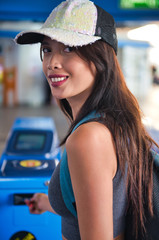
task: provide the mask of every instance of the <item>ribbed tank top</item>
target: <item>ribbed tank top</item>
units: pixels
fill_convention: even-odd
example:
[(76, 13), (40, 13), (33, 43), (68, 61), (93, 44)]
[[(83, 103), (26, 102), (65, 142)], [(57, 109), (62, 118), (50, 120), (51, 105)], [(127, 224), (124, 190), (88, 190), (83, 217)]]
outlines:
[[(62, 226), (62, 233), (64, 237), (68, 240), (81, 240), (80, 236), (77, 216), (76, 211), (75, 202), (69, 170), (68, 166), (66, 149), (65, 148), (61, 160), (56, 168), (52, 176), (50, 181), (48, 194), (50, 203), (53, 209), (61, 216)], [(125, 217), (127, 201), (126, 198), (126, 193), (125, 180), (122, 175), (120, 170), (118, 166), (115, 177), (113, 179), (113, 224), (114, 238), (124, 231), (125, 227)], [(86, 122), (95, 118), (100, 117), (93, 112), (79, 122), (73, 130), (74, 132), (77, 127)]]

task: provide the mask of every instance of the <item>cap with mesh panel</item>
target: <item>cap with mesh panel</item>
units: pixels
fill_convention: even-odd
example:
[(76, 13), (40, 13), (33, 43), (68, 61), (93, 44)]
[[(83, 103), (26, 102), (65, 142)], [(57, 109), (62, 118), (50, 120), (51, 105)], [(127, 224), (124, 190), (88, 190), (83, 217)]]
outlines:
[(114, 18), (110, 14), (100, 7), (95, 4), (91, 1), (87, 0), (66, 0), (57, 6), (51, 13), (45, 22), (40, 29), (31, 31), (25, 31), (18, 34), (15, 38), (15, 42), (19, 44), (31, 44), (41, 42), (45, 36), (69, 46), (81, 46), (93, 43), (96, 41), (101, 39), (110, 45), (114, 50), (117, 55), (117, 40), (115, 23)]

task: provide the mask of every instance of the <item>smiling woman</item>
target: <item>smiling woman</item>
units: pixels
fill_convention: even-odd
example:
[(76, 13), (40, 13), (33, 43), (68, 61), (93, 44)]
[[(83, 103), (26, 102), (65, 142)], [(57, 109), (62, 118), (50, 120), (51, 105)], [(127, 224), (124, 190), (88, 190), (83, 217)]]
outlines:
[(70, 129), (61, 144), (65, 144), (63, 155), (52, 176), (49, 186), (49, 198), (44, 194), (36, 194), (28, 205), (31, 213), (40, 213), (47, 210), (59, 214), (62, 221), (62, 234), (64, 240), (110, 240), (114, 239), (123, 240), (126, 227), (126, 211), (131, 205), (133, 212), (134, 240), (138, 238), (138, 232), (139, 228), (145, 229), (143, 201), (146, 193), (149, 213), (153, 214), (151, 197), (152, 191), (152, 167), (153, 159), (150, 150), (156, 144), (146, 131), (141, 120), (141, 113), (137, 101), (127, 87), (116, 56), (117, 52), (117, 41), (115, 23), (113, 17), (107, 12), (89, 0), (67, 0), (54, 9), (40, 30), (20, 33), (16, 38), (18, 44), (41, 43), (41, 58), (43, 62), (43, 70), (51, 89), (52, 94), (56, 99), (61, 109), (70, 120)]
[(94, 84), (96, 71), (93, 63), (89, 64), (86, 60), (81, 58), (77, 53), (78, 52), (78, 48), (66, 46), (63, 44), (49, 38), (45, 37), (41, 45), (41, 56), (43, 55), (42, 62), (43, 60), (43, 70), (50, 86), (53, 96), (58, 99), (67, 99), (70, 105), (76, 103), (76, 107), (71, 109), (75, 110), (74, 111), (74, 119), (77, 113), (83, 104), (90, 94), (91, 91)]

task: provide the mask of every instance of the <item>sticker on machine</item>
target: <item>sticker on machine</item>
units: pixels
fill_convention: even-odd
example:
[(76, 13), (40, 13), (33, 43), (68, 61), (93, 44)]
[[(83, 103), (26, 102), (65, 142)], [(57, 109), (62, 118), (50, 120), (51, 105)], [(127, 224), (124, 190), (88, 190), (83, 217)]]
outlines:
[(25, 231), (20, 231), (16, 233), (9, 239), (12, 240), (37, 240), (33, 234), (29, 232)]
[(20, 161), (19, 165), (20, 163), (20, 166), (25, 167), (36, 167), (41, 166), (42, 162), (41, 164), (41, 161), (37, 160), (33, 160), (32, 159), (28, 160), (24, 160)]

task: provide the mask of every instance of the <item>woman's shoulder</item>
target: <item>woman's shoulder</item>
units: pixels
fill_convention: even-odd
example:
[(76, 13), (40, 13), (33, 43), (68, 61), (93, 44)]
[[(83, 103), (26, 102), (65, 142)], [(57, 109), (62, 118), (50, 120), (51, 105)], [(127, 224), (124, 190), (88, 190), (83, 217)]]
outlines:
[(98, 158), (98, 162), (103, 162), (105, 167), (109, 167), (113, 170), (114, 174), (115, 175), (117, 167), (117, 163), (116, 156), (113, 139), (111, 134), (108, 128), (104, 125), (98, 122), (87, 122), (87, 123), (80, 125), (68, 138), (66, 142), (66, 150), (68, 154), (68, 156), (73, 156), (73, 159), (78, 159), (82, 164), (82, 160), (83, 161), (85, 165), (86, 160), (88, 164), (89, 160), (93, 165), (93, 160), (96, 165), (97, 163), (96, 159), (97, 160)]
[[(93, 122), (89, 122), (82, 124), (69, 136), (68, 141), (68, 142), (72, 144), (76, 144), (82, 141), (84, 143), (86, 142), (87, 144), (92, 143), (98, 141), (102, 138), (103, 140), (105, 139), (109, 140), (108, 139), (112, 140), (112, 137), (110, 132), (108, 128), (103, 124), (98, 122), (92, 121)], [(88, 141), (89, 139), (89, 143)]]

